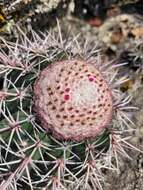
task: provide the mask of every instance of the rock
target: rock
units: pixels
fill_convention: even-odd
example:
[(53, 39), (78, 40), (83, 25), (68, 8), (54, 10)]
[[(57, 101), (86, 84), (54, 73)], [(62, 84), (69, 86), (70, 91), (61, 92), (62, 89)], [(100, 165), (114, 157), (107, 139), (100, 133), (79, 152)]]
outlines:
[[(5, 15), (5, 26), (3, 32), (4, 33), (9, 33), (13, 31), (14, 24), (18, 24), (21, 28), (28, 30), (27, 29), (32, 26), (32, 28), (39, 31), (40, 30), (46, 29), (50, 26), (54, 25), (56, 22), (56, 18), (59, 18), (66, 14), (70, 0), (18, 0), (20, 1), (12, 0), (6, 1), (3, 2), (2, 10)], [(10, 26), (10, 31), (7, 30), (7, 26)]]

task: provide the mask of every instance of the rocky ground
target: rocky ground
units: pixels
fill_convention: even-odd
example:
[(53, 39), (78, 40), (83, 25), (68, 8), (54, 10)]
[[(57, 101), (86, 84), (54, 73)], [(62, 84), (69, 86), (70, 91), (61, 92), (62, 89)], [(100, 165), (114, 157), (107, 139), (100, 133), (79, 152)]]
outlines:
[[(0, 14), (0, 35), (8, 39), (13, 39), (18, 35), (15, 28), (17, 25), (21, 27), (28, 33), (28, 31), (31, 26), (36, 30), (45, 30), (52, 26), (56, 28), (56, 18), (58, 18), (62, 27), (63, 32), (67, 31), (67, 29), (76, 35), (76, 34), (80, 33), (80, 39), (85, 38), (85, 37), (95, 42), (100, 49), (107, 60), (114, 60), (122, 62), (128, 62), (128, 65), (123, 67), (122, 69), (124, 73), (128, 73), (130, 80), (122, 86), (122, 90), (127, 91), (133, 98), (133, 104), (137, 106), (139, 109), (135, 114), (135, 119), (134, 117), (136, 131), (131, 141), (134, 145), (143, 150), (143, 21), (142, 17), (143, 13), (143, 1), (132, 0), (128, 1), (123, 1), (113, 0), (109, 1), (87, 0), (77, 0), (73, 1), (63, 0), (10, 0), (1, 3)], [(108, 185), (104, 190), (143, 190), (143, 154), (141, 153), (135, 152), (131, 155), (133, 159), (131, 161), (125, 160), (121, 161), (121, 170), (119, 174), (115, 173), (107, 174), (107, 179)]]

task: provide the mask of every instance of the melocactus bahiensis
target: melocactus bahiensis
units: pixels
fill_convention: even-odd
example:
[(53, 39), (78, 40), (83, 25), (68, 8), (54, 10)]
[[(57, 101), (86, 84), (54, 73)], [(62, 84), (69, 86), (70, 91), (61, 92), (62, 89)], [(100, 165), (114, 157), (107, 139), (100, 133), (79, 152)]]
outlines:
[[(106, 169), (113, 170), (118, 170), (120, 163), (119, 155), (130, 159), (129, 154), (124, 149), (138, 149), (132, 146), (128, 141), (129, 137), (128, 134), (130, 127), (133, 123), (129, 116), (135, 108), (129, 105), (131, 97), (120, 91), (120, 84), (125, 82), (128, 79), (119, 73), (119, 69), (124, 63), (118, 63), (108, 62), (103, 59), (92, 40), (78, 41), (76, 36), (67, 38), (63, 38), (58, 22), (58, 32), (49, 32), (38, 35), (35, 31), (31, 30), (29, 39), (24, 32), (19, 29), (19, 38), (14, 42), (9, 42), (1, 37), (0, 62), (0, 72), (2, 80), (1, 84), (0, 93), (0, 153), (1, 157), (0, 162), (0, 175), (2, 176), (0, 182), (0, 189), (16, 189), (20, 188), (25, 189), (67, 189), (71, 190), (88, 189), (101, 189), (104, 182), (104, 172)], [(49, 130), (54, 134), (56, 138), (50, 135)], [(65, 139), (71, 139), (66, 141)]]

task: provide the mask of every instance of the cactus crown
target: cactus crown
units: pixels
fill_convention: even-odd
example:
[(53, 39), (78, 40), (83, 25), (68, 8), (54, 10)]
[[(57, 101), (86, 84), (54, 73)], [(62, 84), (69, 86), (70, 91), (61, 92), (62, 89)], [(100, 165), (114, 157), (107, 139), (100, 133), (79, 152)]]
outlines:
[(40, 77), (37, 81), (35, 86), (35, 90), (36, 98), (35, 102), (38, 113), (44, 127), (47, 129), (49, 124), (49, 128), (54, 131), (57, 137), (66, 139), (83, 140), (84, 138), (97, 136), (109, 123), (111, 119), (112, 115), (112, 98), (111, 93), (108, 86), (101, 73), (97, 70), (95, 66), (88, 64), (84, 61), (74, 60), (68, 60), (61, 62), (57, 62), (57, 64), (53, 64), (47, 68), (42, 71)]

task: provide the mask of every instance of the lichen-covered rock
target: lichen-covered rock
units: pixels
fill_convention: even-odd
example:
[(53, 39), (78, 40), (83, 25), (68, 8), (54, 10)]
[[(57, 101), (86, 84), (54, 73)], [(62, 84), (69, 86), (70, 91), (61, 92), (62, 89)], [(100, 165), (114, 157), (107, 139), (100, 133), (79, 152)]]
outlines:
[(142, 39), (143, 41), (143, 24), (142, 20), (138, 17), (134, 15), (124, 14), (122, 14), (106, 20), (103, 25), (99, 28), (98, 35), (99, 39), (103, 45), (104, 49), (109, 51), (109, 50), (116, 54), (118, 56), (124, 52), (125, 52), (129, 51), (134, 52), (137, 46)]
[(7, 33), (12, 33), (16, 23), (17, 24), (22, 28), (27, 31), (29, 27), (39, 31), (41, 29), (46, 29), (50, 26), (56, 23), (56, 18), (59, 18), (66, 14), (70, 0), (21, 0), (17, 1), (15, 0), (10, 0), (8, 1), (4, 1), (1, 5), (1, 9), (4, 14), (5, 18), (5, 24), (1, 29), (1, 25), (0, 28), (4, 34)]

